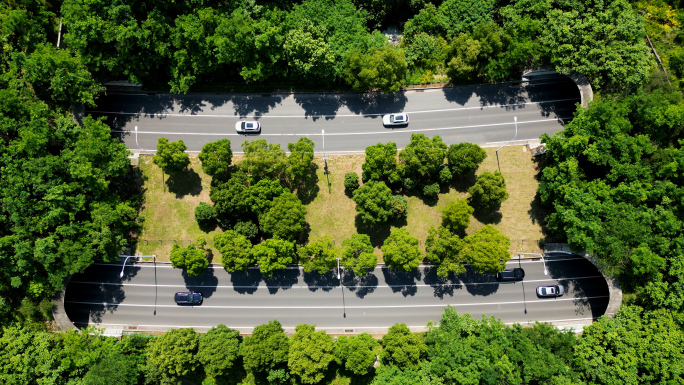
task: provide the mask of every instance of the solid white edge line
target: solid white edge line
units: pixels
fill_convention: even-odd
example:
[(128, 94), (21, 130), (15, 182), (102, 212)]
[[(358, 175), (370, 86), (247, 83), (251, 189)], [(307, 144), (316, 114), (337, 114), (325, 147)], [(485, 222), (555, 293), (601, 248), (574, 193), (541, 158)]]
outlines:
[[(153, 113), (137, 112), (109, 111), (89, 110), (88, 113), (116, 115), (141, 115), (153, 117), (157, 116), (190, 117), (215, 117), (223, 118), (227, 117), (240, 119), (285, 118), (306, 118), (353, 117), (368, 117), (385, 115), (393, 112), (362, 114), (343, 114), (321, 115), (244, 115), (246, 116), (223, 114), (205, 114), (183, 113)], [(517, 106), (564, 102), (577, 100), (577, 98), (571, 98), (567, 99), (562, 99), (534, 102), (529, 102), (505, 104), (495, 104), (482, 106), (462, 107), (443, 109), (410, 111), (404, 111), (408, 114), (416, 114), (455, 111), (491, 108), (501, 108)]]
[[(265, 310), (274, 309), (368, 309), (391, 308), (428, 308), (452, 306), (453, 307), (476, 306), (508, 305), (534, 303), (552, 301), (573, 301), (603, 298), (609, 298), (609, 296), (593, 296), (591, 297), (561, 298), (556, 297), (554, 298), (533, 300), (502, 302), (476, 303), (448, 304), (399, 305), (346, 306), (345, 305), (339, 306), (231, 306), (209, 305), (187, 306), (184, 308), (213, 309), (250, 309), (254, 310), (261, 309)], [(109, 307), (151, 307), (174, 308), (180, 308), (179, 305), (172, 305), (122, 304), (102, 302), (70, 301), (65, 301), (65, 303), (88, 305), (95, 305)]]

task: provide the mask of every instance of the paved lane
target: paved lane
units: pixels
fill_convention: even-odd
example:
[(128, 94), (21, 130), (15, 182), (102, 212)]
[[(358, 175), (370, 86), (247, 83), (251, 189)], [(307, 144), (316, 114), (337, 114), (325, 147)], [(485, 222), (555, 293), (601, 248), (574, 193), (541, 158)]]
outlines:
[[(137, 149), (133, 127), (138, 126), (138, 144), (145, 149), (155, 149), (158, 137), (164, 136), (172, 140), (182, 139), (191, 151), (199, 151), (204, 144), (224, 138), (230, 139), (234, 152), (241, 153), (240, 144), (245, 140), (263, 138), (284, 148), (302, 136), (307, 136), (315, 142), (317, 152), (322, 152), (324, 129), (326, 151), (331, 153), (362, 152), (367, 146), (381, 142), (395, 141), (400, 149), (409, 144), (411, 133), (422, 132), (429, 136), (440, 135), (446, 143), (470, 142), (482, 144), (511, 140), (515, 131), (513, 116), (518, 118), (518, 140), (535, 139), (543, 133), (552, 133), (562, 130), (563, 124), (572, 118), (576, 103), (580, 101), (578, 89), (568, 78), (562, 80), (534, 83), (521, 86), (507, 83), (419, 91), (407, 91), (390, 95), (380, 94), (365, 95), (360, 93), (326, 94), (297, 93), (293, 94), (208, 94), (178, 95), (163, 94), (147, 95), (113, 94), (100, 99), (97, 107), (87, 112), (95, 116), (105, 116), (112, 127), (114, 135), (121, 138), (130, 148)], [(400, 111), (409, 112), (410, 124), (406, 127), (392, 129), (382, 127), (381, 114)], [(233, 128), (236, 121), (243, 118), (260, 120), (263, 128), (261, 135), (239, 136)]]
[[(464, 313), (493, 315), (508, 323), (521, 322), (591, 319), (602, 315), (608, 303), (608, 291), (605, 281), (592, 264), (581, 258), (556, 257), (548, 260), (549, 276), (544, 275), (541, 261), (510, 262), (509, 267), (520, 266), (527, 272), (524, 282), (498, 283), (490, 275), (471, 272), (440, 281), (431, 267), (425, 267), (413, 273), (397, 273), (382, 267), (362, 281), (344, 272), (341, 287), (333, 271), (323, 275), (306, 273), (296, 268), (289, 269), (269, 279), (264, 279), (256, 269), (230, 275), (219, 266), (210, 270), (203, 277), (189, 278), (165, 264), (137, 264), (126, 267), (123, 280), (117, 277), (122, 265), (96, 264), (83, 274), (74, 276), (67, 287), (65, 302), (68, 315), (77, 326), (92, 324), (104, 327), (133, 327), (139, 330), (166, 329), (172, 327), (194, 327), (202, 330), (221, 323), (248, 333), (253, 326), (277, 319), (290, 330), (300, 323), (312, 323), (331, 332), (360, 331), (380, 332), (397, 322), (403, 322), (416, 329), (423, 328), (429, 320), (439, 321), (444, 308), (449, 305)], [(183, 290), (201, 291), (206, 298), (202, 306), (186, 307), (174, 305), (172, 293)], [(534, 291), (538, 285), (562, 283), (568, 292), (565, 296), (555, 299), (538, 299)]]

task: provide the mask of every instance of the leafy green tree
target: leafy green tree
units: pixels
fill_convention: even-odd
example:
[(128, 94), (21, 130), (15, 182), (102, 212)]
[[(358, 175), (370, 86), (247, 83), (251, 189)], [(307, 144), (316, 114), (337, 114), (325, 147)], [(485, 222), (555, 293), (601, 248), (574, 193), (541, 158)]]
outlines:
[(157, 152), (153, 159), (153, 163), (162, 169), (163, 172), (167, 174), (172, 174), (186, 169), (190, 163), (189, 156), (185, 152), (187, 148), (182, 140), (178, 140), (177, 142), (169, 142), (167, 138), (162, 137), (158, 138)]
[(435, 136), (430, 140), (423, 134), (414, 134), (411, 135), (411, 141), (399, 154), (399, 166), (400, 174), (405, 178), (410, 178), (425, 183), (438, 180), (439, 171), (444, 163), (447, 147), (443, 142), (440, 136)]
[(359, 188), (359, 178), (357, 173), (353, 172), (349, 173), (345, 173), (344, 185), (346, 190), (350, 192), (352, 192)]
[(230, 329), (222, 324), (211, 328), (207, 333), (200, 335), (197, 356), (198, 361), (202, 364), (206, 375), (211, 378), (224, 377), (228, 377), (237, 364), (239, 349), (239, 331)]
[(315, 331), (315, 325), (300, 324), (296, 326), (295, 333), (292, 337), (290, 343), (288, 361), (288, 367), (291, 373), (298, 377), (299, 381), (304, 384), (317, 384), (325, 377), (331, 363), (335, 358), (333, 353), (335, 346), (334, 339), (324, 331)]
[(254, 222), (250, 221), (238, 221), (233, 227), (233, 229), (236, 233), (241, 235), (250, 240), (256, 238), (259, 232), (258, 226)]
[(459, 80), (468, 80), (477, 76), (480, 55), (481, 51), (481, 43), (463, 32), (449, 44), (446, 55), (450, 58), (447, 63), (447, 67), (446, 72), (452, 82)]
[(426, 257), (430, 263), (437, 267), (437, 273), (438, 277), (445, 278), (451, 273), (458, 274), (465, 273), (466, 270), (463, 264), (463, 256), (461, 252), (465, 242), (457, 235), (453, 234), (442, 225), (437, 228), (431, 227), (428, 231), (428, 236), (426, 242)]
[(232, 151), (230, 145), (230, 141), (227, 139), (220, 139), (219, 141), (208, 143), (204, 145), (198, 156), (202, 164), (203, 171), (208, 175), (213, 176), (221, 172), (226, 172), (232, 161)]
[(345, 239), (342, 244), (341, 259), (340, 264), (346, 269), (353, 271), (355, 275), (361, 277), (367, 275), (369, 271), (375, 268), (377, 264), (377, 256), (374, 252), (374, 249), (370, 241), (370, 237), (365, 234), (353, 234), (350, 238)]
[(673, 314), (666, 310), (646, 311), (636, 305), (621, 308), (614, 318), (602, 317), (593, 324), (585, 328), (575, 348), (575, 356), (588, 382), (602, 384), (619, 383), (626, 384), (661, 383), (681, 377), (684, 366), (684, 334)]
[(264, 215), (260, 217), (260, 224), (263, 231), (277, 237), (288, 240), (295, 240), (302, 234), (308, 225), (305, 218), (307, 211), (297, 196), (289, 192), (285, 192), (274, 199), (271, 207)]
[(118, 351), (115, 351), (105, 356), (96, 364), (90, 367), (87, 372), (83, 377), (82, 384), (87, 385), (97, 385), (105, 383), (113, 383), (125, 385), (133, 385), (138, 384), (139, 371), (131, 358)]
[(174, 378), (191, 374), (196, 373), (200, 367), (200, 363), (197, 356), (199, 345), (199, 334), (190, 328), (185, 328), (181, 329), (172, 329), (157, 337), (149, 344), (147, 354), (147, 364), (160, 370), (163, 375), (168, 378)]
[(248, 189), (249, 181), (247, 176), (241, 170), (232, 174), (228, 180), (217, 179), (217, 178), (212, 179), (212, 183), (210, 191), (210, 198), (214, 203), (214, 212), (216, 218), (222, 226), (226, 227), (237, 218), (241, 218), (246, 216), (254, 206), (250, 206), (248, 198), (253, 196)]
[(315, 25), (307, 20), (303, 20), (301, 27), (288, 31), (283, 47), (289, 66), (297, 76), (309, 81), (320, 80), (330, 80), (334, 79), (334, 68), (335, 56), (325, 39), (325, 31), (323, 27)]
[(391, 190), (386, 186), (384, 182), (379, 182), (371, 181), (363, 184), (360, 188), (353, 192), (353, 199), (356, 204), (356, 210), (359, 214), (363, 223), (368, 224), (376, 224), (385, 222), (392, 217), (392, 208), (391, 204), (392, 194)]
[(65, 370), (59, 370), (59, 362), (54, 361), (54, 354), (56, 346), (53, 337), (48, 333), (34, 331), (24, 326), (16, 324), (3, 327), (0, 342), (4, 348), (0, 352), (0, 379), (7, 383), (22, 384), (37, 383), (41, 377), (59, 378)]
[(438, 12), (437, 7), (431, 3), (427, 3), (420, 11), (405, 23), (403, 32), (404, 38), (408, 40), (408, 43), (413, 43), (416, 38), (420, 35), (428, 35), (445, 36), (449, 21), (442, 12)]
[(497, 2), (493, 0), (480, 1), (472, 0), (446, 0), (439, 6), (438, 11), (439, 15), (434, 18), (443, 18), (446, 22), (443, 24), (446, 29), (446, 38), (453, 38), (463, 33), (472, 33), (478, 25), (486, 24), (492, 22), (494, 17)]
[(306, 245), (298, 248), (299, 258), (305, 272), (309, 273), (315, 270), (322, 274), (336, 267), (339, 251), (334, 244), (331, 235), (326, 235), (311, 241)]
[(440, 187), (438, 183), (431, 183), (433, 184), (428, 184), (423, 187), (423, 195), (428, 198), (436, 198), (438, 195), (440, 191)]
[(170, 257), (173, 269), (174, 268), (185, 270), (189, 276), (198, 276), (203, 274), (209, 263), (206, 257), (206, 251), (204, 248), (205, 242), (203, 237), (199, 236), (194, 243), (190, 244), (188, 247), (184, 248), (176, 243), (172, 246)]
[(385, 241), (381, 249), (383, 253), (383, 259), (389, 268), (402, 271), (411, 271), (417, 269), (420, 263), (423, 259), (423, 255), (418, 244), (418, 239), (410, 235), (408, 231), (404, 228), (399, 228), (393, 230)]
[(452, 173), (448, 166), (447, 165), (443, 165), (440, 169), (439, 174), (439, 181), (440, 185), (444, 186), (448, 186), (451, 181), (452, 181), (453, 177)]
[(361, 376), (369, 374), (369, 370), (376, 360), (376, 356), (375, 351), (379, 345), (377, 340), (367, 333), (362, 333), (356, 336), (347, 336), (343, 335), (338, 338), (335, 347), (335, 351), (336, 361), (347, 370), (357, 375)]
[(477, 177), (475, 184), (468, 190), (470, 195), (469, 200), (473, 206), (481, 207), (487, 209), (495, 208), (508, 198), (509, 195), (506, 190), (505, 180), (502, 173), (498, 171), (492, 173), (485, 171)]
[(420, 367), (420, 363), (427, 353), (427, 348), (425, 344), (418, 335), (411, 333), (408, 327), (403, 323), (397, 323), (391, 327), (381, 341), (383, 348), (381, 355), (382, 362), (387, 365), (393, 365), (401, 369), (407, 368), (416, 369)]
[(229, 272), (242, 271), (250, 267), (255, 265), (256, 261), (252, 252), (252, 244), (246, 237), (232, 230), (229, 230), (225, 232), (214, 235), (214, 244), (221, 255), (221, 261), (224, 268)]
[(246, 206), (249, 207), (250, 211), (258, 216), (262, 215), (269, 211), (273, 204), (275, 198), (279, 197), (290, 190), (283, 187), (277, 179), (267, 177), (260, 180), (256, 183), (250, 185), (244, 197)]
[(375, 181), (383, 181), (391, 185), (400, 181), (400, 176), (397, 170), (397, 148), (395, 143), (390, 142), (386, 144), (379, 143), (376, 145), (370, 146), (365, 149), (366, 156), (362, 168), (362, 178), (364, 182)]
[(377, 89), (387, 92), (397, 92), (401, 87), (407, 74), (407, 62), (403, 51), (390, 45), (386, 45), (379, 48), (371, 48), (369, 53), (365, 55), (358, 49), (350, 51), (344, 58), (344, 68), (343, 72), (345, 80), (353, 89), (361, 91), (372, 89)]
[(268, 321), (268, 324), (259, 325), (255, 327), (251, 336), (245, 337), (240, 347), (239, 353), (243, 358), (245, 369), (257, 373), (266, 373), (283, 368), (287, 365), (288, 361), (289, 347), (290, 342), (287, 337), (281, 325), (277, 320)]
[(200, 202), (196, 207), (194, 212), (196, 221), (200, 226), (207, 226), (214, 223), (215, 217), (214, 210), (213, 206), (208, 204), (204, 202)]
[(295, 143), (288, 143), (288, 149), (290, 152), (288, 159), (289, 167), (288, 172), (293, 180), (301, 180), (307, 176), (313, 164), (314, 150), (314, 144), (312, 140), (306, 137), (302, 137)]
[(468, 143), (460, 143), (449, 146), (447, 153), (447, 158), (449, 166), (454, 175), (463, 178), (475, 173), (479, 166), (486, 157), (486, 152), (476, 144)]
[(401, 219), (406, 217), (408, 213), (408, 201), (404, 196), (400, 195), (392, 195), (390, 202), (391, 209), (390, 210), (390, 217), (396, 219)]
[(463, 233), (468, 227), (470, 223), (470, 217), (474, 211), (472, 207), (468, 205), (466, 199), (459, 199), (448, 204), (442, 212), (442, 225), (450, 231), (456, 233)]
[(471, 265), (476, 271), (481, 272), (497, 273), (502, 271), (506, 268), (506, 263), (510, 258), (510, 254), (508, 250), (510, 246), (510, 239), (499, 232), (496, 228), (491, 225), (486, 225), (481, 229), (464, 239), (464, 244), (461, 253), (462, 259)]
[(266, 277), (271, 277), (274, 271), (285, 269), (288, 265), (293, 263), (295, 259), (295, 253), (294, 244), (285, 240), (276, 238), (272, 238), (254, 246), (250, 252), (252, 259), (256, 260), (262, 274)]
[(265, 139), (257, 139), (259, 140), (246, 141), (241, 145), (244, 153), (244, 158), (239, 164), (240, 168), (257, 181), (269, 177), (276, 179), (282, 179), (288, 167), (287, 157), (285, 151), (281, 149), (279, 144), (268, 144)]

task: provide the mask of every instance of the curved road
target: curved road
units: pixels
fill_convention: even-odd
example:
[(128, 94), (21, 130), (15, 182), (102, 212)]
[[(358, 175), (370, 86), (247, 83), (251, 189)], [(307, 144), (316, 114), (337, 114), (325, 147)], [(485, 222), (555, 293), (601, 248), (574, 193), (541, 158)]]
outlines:
[[(202, 277), (188, 278), (166, 264), (141, 263), (125, 266), (123, 279), (118, 277), (122, 264), (96, 264), (87, 269), (84, 274), (75, 275), (67, 286), (65, 300), (67, 314), (77, 327), (94, 326), (140, 330), (166, 330), (170, 328), (187, 327), (204, 330), (221, 323), (249, 334), (254, 326), (278, 319), (290, 333), (299, 323), (309, 323), (333, 333), (384, 333), (393, 323), (404, 322), (414, 330), (423, 330), (429, 320), (439, 321), (444, 308), (450, 304), (460, 313), (470, 313), (477, 319), (482, 314), (496, 317), (507, 323), (524, 323), (537, 321), (590, 321), (604, 314), (608, 301), (608, 286), (594, 265), (579, 256), (553, 255), (546, 260), (549, 276), (544, 275), (542, 262), (538, 260), (509, 261), (508, 267), (523, 267), (527, 275), (522, 282), (498, 283), (490, 274), (479, 274), (472, 271), (444, 280), (439, 280), (430, 266), (411, 273), (399, 273), (380, 267), (362, 281), (346, 272), (342, 273), (342, 287), (334, 271), (324, 275), (306, 273), (295, 267), (278, 273), (270, 279), (264, 279), (258, 270), (229, 274), (221, 266), (212, 266)], [(173, 301), (174, 291), (201, 291), (206, 298), (201, 306), (178, 306)], [(568, 292), (561, 298), (538, 298), (535, 292), (537, 285), (563, 284)]]
[[(482, 145), (503, 143), (511, 139), (515, 134), (514, 115), (518, 118), (518, 141), (537, 139), (543, 133), (551, 134), (563, 129), (563, 125), (573, 117), (575, 105), (580, 102), (578, 87), (567, 77), (522, 84), (505, 83), (437, 89), (412, 90), (391, 94), (334, 93), (328, 94), (301, 93), (287, 94), (201, 94), (182, 95), (162, 94), (111, 94), (98, 100), (98, 107), (86, 112), (94, 116), (105, 116), (115, 136), (119, 137), (132, 149), (155, 150), (158, 137), (166, 137), (173, 141), (182, 139), (191, 151), (200, 151), (204, 144), (224, 138), (230, 138), (234, 153), (241, 153), (240, 146), (245, 139), (263, 138), (287, 150), (287, 143), (294, 142), (301, 136), (307, 136), (314, 141), (317, 153), (322, 154), (323, 146), (322, 130), (325, 130), (325, 148), (327, 153), (363, 152), (366, 147), (381, 142), (395, 142), (400, 149), (409, 144), (411, 133), (422, 132), (429, 136), (440, 135), (447, 144), (470, 142)], [(401, 111), (410, 113), (410, 124), (406, 127), (392, 129), (382, 127), (381, 114)], [(262, 123), (262, 133), (258, 135), (238, 135), (234, 129), (235, 122), (241, 119), (256, 119)], [(134, 126), (138, 127), (138, 145), (136, 145)]]

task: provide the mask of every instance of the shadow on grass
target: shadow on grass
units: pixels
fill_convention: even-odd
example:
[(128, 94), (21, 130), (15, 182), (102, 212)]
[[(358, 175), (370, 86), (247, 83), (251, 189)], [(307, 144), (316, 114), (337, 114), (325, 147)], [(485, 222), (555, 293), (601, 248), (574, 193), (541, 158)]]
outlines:
[(409, 190), (402, 190), (403, 195), (407, 197), (415, 197), (421, 200), (426, 206), (433, 207), (437, 204), (439, 200), (439, 196), (429, 197), (424, 195), (422, 191), (422, 186)]
[(474, 185), (476, 181), (476, 177), (475, 173), (471, 173), (466, 175), (460, 176), (454, 176), (451, 182), (451, 186), (458, 192), (465, 193)]
[(191, 277), (187, 275), (186, 271), (183, 271), (182, 274), (186, 286), (189, 290), (201, 293), (204, 298), (209, 298), (217, 290), (218, 280), (214, 274), (214, 267), (208, 267), (202, 275), (195, 277)]
[(355, 294), (359, 298), (364, 298), (366, 295), (374, 292), (379, 282), (377, 276), (373, 272), (369, 272), (366, 276), (360, 277), (356, 276), (353, 272), (349, 271), (345, 271), (342, 276), (342, 282), (343, 286)]
[(253, 294), (257, 290), (259, 285), (263, 278), (263, 276), (259, 269), (255, 268), (250, 268), (243, 271), (238, 271), (230, 273), (230, 277), (233, 289), (240, 294)]
[(298, 282), (300, 274), (300, 269), (296, 268), (291, 269), (287, 269), (274, 271), (272, 277), (265, 277), (264, 280), (268, 288), (269, 294), (276, 294), (280, 289), (285, 290), (289, 289)]
[(473, 213), (473, 217), (477, 219), (480, 222), (484, 224), (496, 224), (500, 223), (502, 219), (502, 215), (500, 211), (499, 212), (500, 204), (495, 207), (491, 208), (478, 208), (476, 207)]
[(404, 297), (408, 296), (412, 296), (416, 294), (417, 290), (416, 281), (421, 281), (421, 274), (420, 270), (415, 270), (408, 272), (394, 270), (387, 268), (383, 268), (382, 271), (385, 281), (390, 287), (393, 293), (400, 292)]
[(169, 192), (176, 194), (176, 198), (179, 199), (187, 195), (197, 196), (202, 192), (201, 177), (192, 169), (186, 169), (186, 170), (172, 174), (167, 178), (166, 182)]
[(337, 278), (336, 270), (332, 270), (322, 274), (315, 271), (310, 273), (304, 272), (303, 275), (304, 280), (308, 287), (310, 291), (314, 292), (320, 289), (325, 292), (328, 292), (335, 288), (339, 286), (340, 282)]
[(384, 223), (376, 224), (364, 224), (361, 219), (361, 215), (357, 214), (355, 217), (355, 225), (358, 233), (367, 235), (370, 237), (371, 245), (374, 247), (381, 247), (384, 243), (385, 239), (389, 237), (392, 227), (400, 228), (406, 226), (407, 224), (406, 218), (390, 220)]

